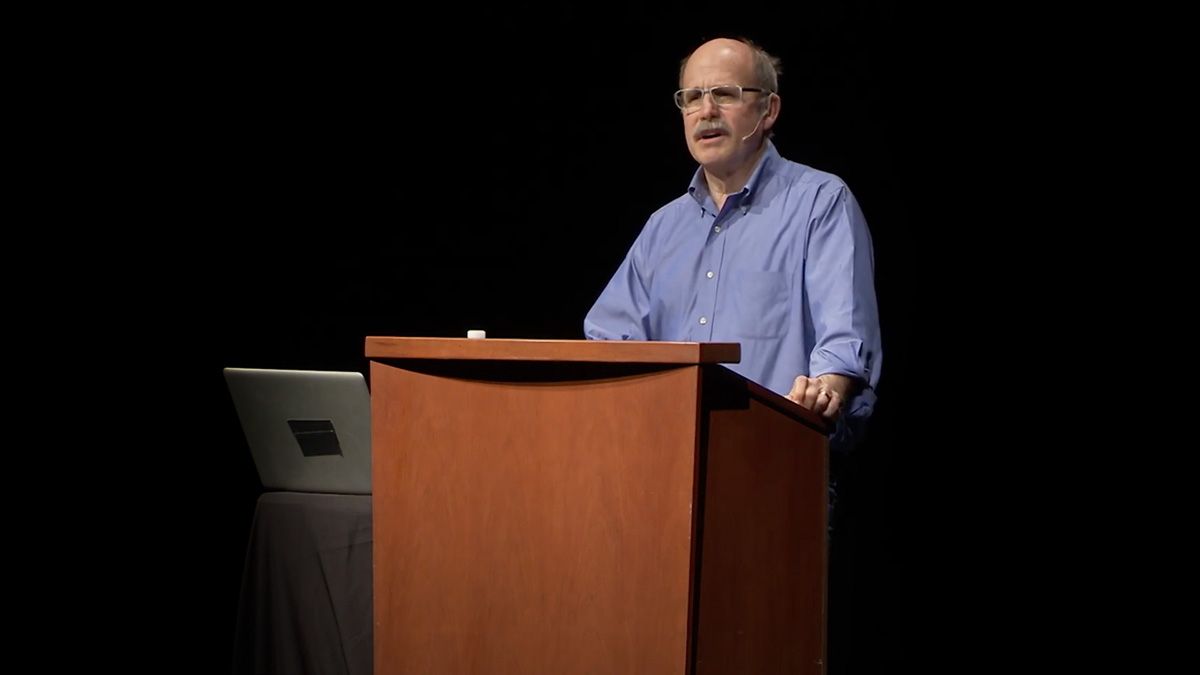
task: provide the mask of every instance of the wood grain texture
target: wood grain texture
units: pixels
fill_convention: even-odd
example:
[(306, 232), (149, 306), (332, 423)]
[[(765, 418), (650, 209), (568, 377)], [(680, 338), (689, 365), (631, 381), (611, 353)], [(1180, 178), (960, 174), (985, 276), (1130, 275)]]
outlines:
[(735, 363), (740, 361), (740, 345), (736, 343), (701, 343), (577, 340), (537, 340), (383, 337), (366, 337), (365, 355), (373, 359), (456, 359), (523, 360), (541, 361), (688, 364), (713, 363)]
[[(492, 382), (443, 377), (372, 361), (375, 591), (375, 673), (460, 673), (568, 673), (670, 674), (687, 672), (695, 469), (699, 427), (699, 366), (685, 366), (620, 378), (568, 383)], [(404, 341), (375, 345), (374, 356), (460, 357), (475, 347)], [(578, 343), (548, 352), (582, 359)]]

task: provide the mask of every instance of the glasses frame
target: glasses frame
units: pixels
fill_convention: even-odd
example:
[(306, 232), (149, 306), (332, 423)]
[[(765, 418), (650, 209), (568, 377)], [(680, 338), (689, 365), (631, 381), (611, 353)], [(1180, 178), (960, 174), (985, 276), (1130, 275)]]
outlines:
[[(702, 106), (705, 95), (712, 98), (714, 105), (723, 108), (731, 107), (744, 104), (744, 92), (752, 92), (773, 94), (774, 92), (763, 88), (753, 87), (745, 87), (734, 84), (721, 84), (706, 88), (692, 87), (679, 89), (674, 94), (674, 103), (683, 112), (698, 110)], [(738, 98), (736, 102), (721, 104), (716, 101), (710, 92), (719, 88), (736, 88), (738, 92)], [(690, 108), (682, 104), (682, 94), (686, 91), (699, 91), (700, 95), (695, 106)]]

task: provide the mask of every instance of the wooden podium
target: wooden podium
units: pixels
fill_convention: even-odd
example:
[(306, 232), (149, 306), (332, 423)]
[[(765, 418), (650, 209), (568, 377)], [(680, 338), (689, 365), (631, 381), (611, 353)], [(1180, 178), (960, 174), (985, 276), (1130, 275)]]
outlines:
[(826, 581), (827, 427), (816, 415), (717, 364), (740, 360), (738, 344), (367, 337), (372, 394), (374, 585), (374, 662), (376, 674), (739, 674), (824, 673)]

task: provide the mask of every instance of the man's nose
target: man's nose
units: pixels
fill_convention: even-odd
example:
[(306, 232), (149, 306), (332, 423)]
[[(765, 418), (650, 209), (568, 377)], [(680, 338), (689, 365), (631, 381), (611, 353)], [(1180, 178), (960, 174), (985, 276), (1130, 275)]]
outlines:
[(702, 119), (709, 119), (717, 116), (719, 110), (719, 106), (717, 106), (713, 97), (712, 92), (706, 92), (701, 96), (700, 103), (700, 108), (699, 112)]

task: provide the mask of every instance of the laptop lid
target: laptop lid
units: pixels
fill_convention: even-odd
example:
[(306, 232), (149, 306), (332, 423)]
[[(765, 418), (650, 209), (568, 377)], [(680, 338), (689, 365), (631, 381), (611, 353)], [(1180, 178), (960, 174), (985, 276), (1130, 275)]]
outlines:
[(362, 373), (352, 372), (231, 368), (224, 368), (224, 374), (262, 484), (266, 489), (341, 494), (371, 494), (371, 415), (369, 391)]

